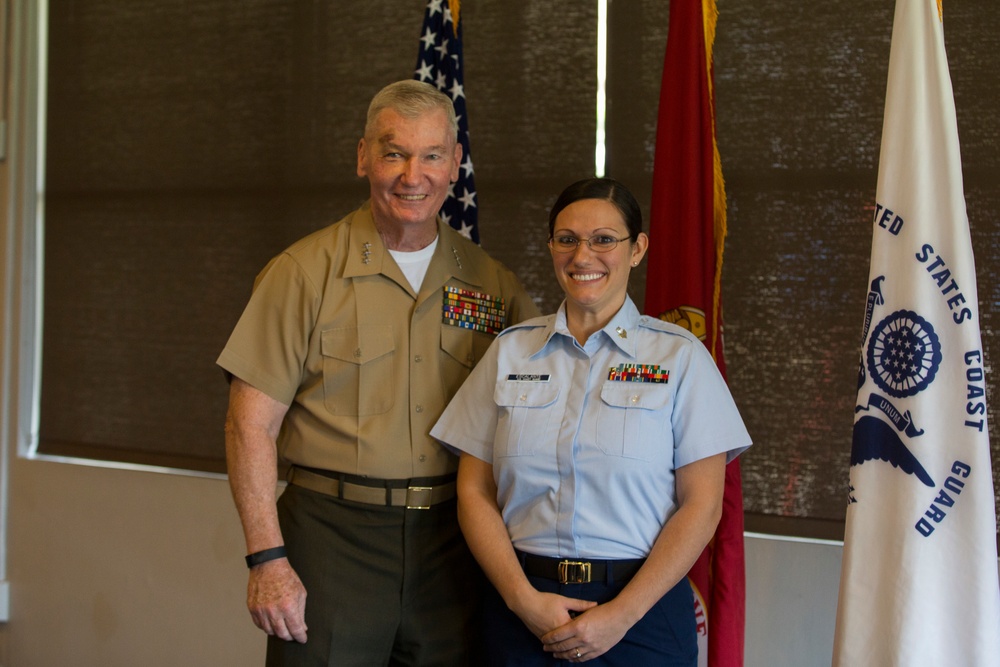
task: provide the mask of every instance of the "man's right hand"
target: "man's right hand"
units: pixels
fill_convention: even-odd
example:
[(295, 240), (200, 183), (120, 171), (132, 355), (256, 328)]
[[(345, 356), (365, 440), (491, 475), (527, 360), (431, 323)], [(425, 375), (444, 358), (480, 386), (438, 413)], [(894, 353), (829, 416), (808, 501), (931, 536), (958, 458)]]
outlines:
[(307, 628), (304, 616), (307, 593), (301, 581), (285, 557), (260, 564), (250, 569), (247, 604), (254, 622), (257, 626), (269, 635), (273, 635), (287, 641), (294, 640), (304, 644), (307, 639)]

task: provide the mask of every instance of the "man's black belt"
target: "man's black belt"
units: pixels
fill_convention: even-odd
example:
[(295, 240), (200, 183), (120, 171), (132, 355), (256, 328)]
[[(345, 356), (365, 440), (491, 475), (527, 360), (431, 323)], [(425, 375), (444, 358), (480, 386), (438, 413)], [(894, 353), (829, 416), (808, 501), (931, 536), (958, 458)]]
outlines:
[(354, 502), (411, 509), (428, 509), (433, 506), (452, 499), (456, 497), (456, 484), (454, 475), (444, 477), (409, 480), (381, 480), (336, 473), (321, 473), (293, 465), (288, 472), (287, 481), (291, 484), (327, 495)]
[(612, 582), (624, 583), (631, 579), (644, 563), (646, 559), (600, 560), (593, 560), (573, 558), (552, 558), (517, 552), (526, 575), (549, 579), (565, 584), (599, 582), (614, 583)]

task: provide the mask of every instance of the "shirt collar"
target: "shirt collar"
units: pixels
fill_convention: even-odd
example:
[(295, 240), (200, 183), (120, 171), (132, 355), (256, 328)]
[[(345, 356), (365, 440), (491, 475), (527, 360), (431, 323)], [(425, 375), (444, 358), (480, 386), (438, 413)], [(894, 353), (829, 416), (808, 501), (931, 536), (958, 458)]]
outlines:
[[(383, 274), (403, 284), (408, 285), (396, 263), (391, 258), (375, 226), (369, 200), (352, 215), (348, 245), (349, 249), (344, 274), (348, 278), (352, 277)], [(453, 277), (470, 285), (481, 286), (483, 282), (477, 268), (477, 259), (472, 257), (467, 246), (460, 242), (458, 233), (438, 217), (438, 242), (424, 285), (433, 283), (435, 290)]]
[(602, 330), (603, 334), (612, 341), (626, 354), (633, 358), (636, 356), (637, 336), (639, 322), (641, 315), (631, 299), (626, 295), (625, 301), (617, 313)]
[(425, 278), (425, 284), (433, 284), (435, 290), (454, 278), (472, 286), (481, 287), (485, 284), (478, 270), (484, 264), (480, 258), (475, 257), (471, 254), (475, 246), (465, 239), (438, 216), (438, 244), (428, 274)]
[[(610, 340), (614, 344), (623, 352), (633, 358), (636, 358), (636, 343), (638, 327), (641, 315), (630, 297), (626, 295), (625, 302), (604, 328), (594, 334)], [(575, 339), (569, 331), (566, 322), (566, 304), (564, 300), (554, 317), (550, 317), (545, 327), (538, 330), (540, 334), (537, 348), (531, 353), (533, 355), (542, 351), (556, 335), (564, 336), (575, 343)]]
[(347, 257), (344, 274), (347, 278), (359, 276), (374, 275), (381, 273), (387, 264), (397, 269), (392, 276), (397, 278), (396, 274), (402, 275), (395, 263), (391, 261), (386, 248), (374, 224), (369, 201), (351, 215)]

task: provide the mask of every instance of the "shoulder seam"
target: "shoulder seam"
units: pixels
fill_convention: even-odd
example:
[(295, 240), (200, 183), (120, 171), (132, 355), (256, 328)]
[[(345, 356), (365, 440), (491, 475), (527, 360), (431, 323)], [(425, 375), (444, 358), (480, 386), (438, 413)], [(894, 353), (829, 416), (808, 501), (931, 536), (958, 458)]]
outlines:
[(499, 333), (498, 337), (506, 334), (512, 331), (522, 329), (531, 329), (544, 328), (548, 323), (549, 318), (555, 317), (553, 315), (543, 315), (511, 325)]

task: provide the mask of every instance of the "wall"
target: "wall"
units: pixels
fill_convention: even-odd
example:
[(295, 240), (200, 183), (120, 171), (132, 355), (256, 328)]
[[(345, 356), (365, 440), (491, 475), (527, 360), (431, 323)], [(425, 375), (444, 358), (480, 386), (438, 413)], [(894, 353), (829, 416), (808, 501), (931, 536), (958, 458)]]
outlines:
[(757, 535), (745, 539), (747, 585), (745, 667), (828, 667), (831, 663), (838, 596), (842, 547), (841, 543), (800, 541)]
[(0, 627), (0, 666), (9, 667), (168, 665), (246, 665), (262, 663), (265, 636), (253, 626), (244, 604), (246, 580), (243, 539), (225, 480), (14, 459), (11, 463), (8, 541), (11, 620)]

